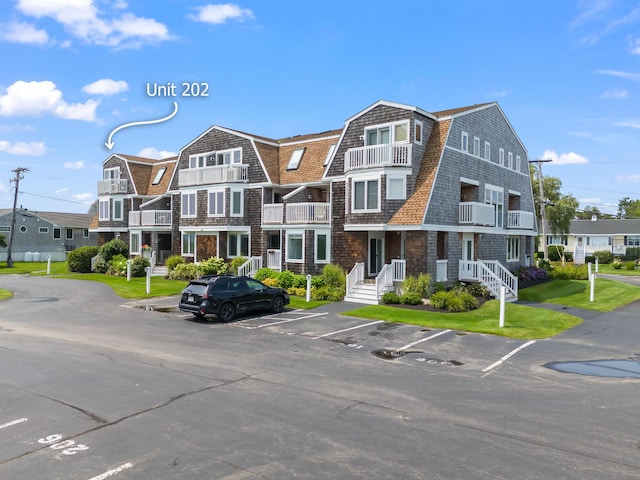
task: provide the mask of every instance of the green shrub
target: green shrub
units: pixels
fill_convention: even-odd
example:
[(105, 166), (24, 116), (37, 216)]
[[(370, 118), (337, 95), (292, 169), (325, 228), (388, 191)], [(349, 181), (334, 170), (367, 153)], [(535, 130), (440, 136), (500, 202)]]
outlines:
[(434, 292), (437, 292), (446, 291), (446, 284), (443, 282), (436, 282), (434, 286)]
[(382, 302), (385, 304), (399, 304), (401, 303), (401, 299), (399, 295), (398, 295), (394, 292), (387, 292), (383, 294), (382, 298)]
[(566, 262), (572, 262), (573, 260), (573, 252), (565, 252), (564, 254)]
[(346, 276), (345, 272), (341, 266), (334, 264), (328, 264), (324, 266), (322, 275), (324, 278), (324, 283), (326, 286), (333, 287), (337, 288), (343, 292), (346, 287)]
[(461, 292), (467, 293), (473, 297), (484, 297), (488, 296), (489, 292), (485, 286), (478, 282), (473, 282), (466, 284), (461, 284), (461, 289), (460, 287)]
[(177, 265), (185, 263), (185, 259), (182, 256), (178, 255), (172, 255), (166, 259), (165, 264), (169, 272), (173, 271), (176, 267)]
[(124, 255), (116, 254), (111, 259), (109, 262), (109, 267), (106, 273), (110, 275), (122, 276), (126, 275), (127, 267), (127, 259)]
[(476, 298), (471, 293), (467, 292), (463, 292), (457, 295), (457, 297), (460, 298), (464, 307), (464, 310), (472, 310), (478, 308), (478, 303)]
[(201, 275), (220, 275), (224, 274), (228, 272), (229, 266), (223, 258), (217, 257), (212, 257), (208, 259), (200, 262), (199, 268)]
[(237, 275), (238, 273), (238, 268), (242, 266), (243, 264), (247, 262), (248, 259), (245, 257), (240, 256), (233, 258), (230, 263), (230, 272)]
[(436, 292), (431, 295), (430, 300), (430, 304), (435, 308), (442, 309), (446, 309), (450, 295), (448, 291), (442, 290)]
[(307, 283), (305, 275), (296, 274), (295, 276), (294, 274), (294, 278), (292, 286), (296, 288), (301, 288), (306, 289), (306, 283)]
[(548, 277), (553, 279), (562, 280), (568, 280), (572, 279), (579, 280), (588, 280), (588, 269), (586, 264), (582, 265), (568, 264), (564, 266), (556, 266), (552, 271), (548, 272)]
[(98, 273), (104, 274), (108, 271), (109, 265), (104, 259), (101, 255), (98, 255), (94, 263), (94, 271)]
[(201, 273), (197, 265), (193, 263), (183, 263), (178, 265), (168, 274), (167, 278), (171, 279), (188, 280), (192, 280), (200, 277)]
[(273, 287), (279, 286), (278, 285), (278, 279), (276, 278), (266, 278), (261, 282), (268, 286)]
[(625, 270), (634, 270), (636, 269), (636, 265), (635, 261), (627, 261), (625, 264)]
[(538, 268), (544, 269), (548, 271), (552, 270), (554, 268), (553, 267), (550, 262), (550, 261), (543, 259), (539, 259), (538, 262)]
[(269, 268), (265, 267), (263, 267), (258, 270), (254, 276), (255, 280), (263, 281), (268, 278), (273, 278), (277, 279), (278, 277), (278, 272)]
[(420, 295), (421, 299), (422, 298), (428, 297), (431, 292), (432, 288), (431, 283), (431, 274), (421, 273), (416, 277), (414, 276), (407, 276), (403, 282), (403, 291), (406, 293), (411, 294), (415, 293)]
[(127, 244), (119, 238), (116, 238), (102, 245), (100, 249), (100, 255), (104, 258), (106, 262), (111, 262), (112, 258), (117, 255), (121, 255), (125, 258), (129, 256), (129, 250)]
[(314, 275), (311, 280), (311, 284), (313, 288), (319, 288), (325, 285), (325, 281), (323, 276), (319, 275)]
[(640, 259), (640, 247), (627, 247), (625, 253), (624, 257), (623, 255), (623, 260), (635, 260)]
[(278, 276), (278, 286), (284, 289), (287, 289), (293, 286), (295, 278), (295, 274), (288, 270), (283, 270)]
[(415, 292), (413, 293), (407, 293), (403, 294), (400, 298), (402, 304), (415, 305), (423, 304), (422, 303), (422, 297), (419, 293)]
[(328, 286), (323, 287), (319, 288), (315, 291), (313, 298), (317, 300), (336, 301), (340, 301), (344, 296), (344, 292), (341, 290), (334, 287)]
[(475, 297), (466, 291), (458, 290), (454, 290), (448, 291), (441, 291), (433, 294), (430, 299), (431, 305), (436, 308), (453, 312), (461, 312), (478, 308), (477, 301)]
[(553, 245), (555, 246), (550, 246), (548, 249), (548, 257), (550, 261), (560, 261), (561, 257), (564, 252), (564, 247), (562, 246), (557, 246)]
[[(291, 295), (293, 295), (301, 297), (306, 297), (306, 292), (307, 292), (306, 288), (292, 287), (291, 287), (286, 291)], [(312, 287), (311, 292), (312, 298), (314, 293), (314, 289)]]
[(624, 262), (621, 259), (617, 258), (611, 264), (613, 268), (618, 270), (622, 268), (624, 266)]
[(98, 254), (98, 247), (92, 246), (85, 246), (76, 249), (68, 253), (67, 260), (68, 268), (70, 272), (89, 273), (91, 272), (91, 259)]
[(607, 250), (602, 250), (594, 252), (594, 256), (596, 260), (597, 259), (600, 264), (610, 264), (613, 260), (613, 255), (611, 251)]
[(131, 260), (131, 277), (142, 277), (146, 275), (146, 267), (150, 267), (150, 261), (146, 258), (142, 255), (136, 256)]
[(595, 261), (595, 256), (591, 255), (586, 255), (585, 258), (585, 263), (594, 263)]

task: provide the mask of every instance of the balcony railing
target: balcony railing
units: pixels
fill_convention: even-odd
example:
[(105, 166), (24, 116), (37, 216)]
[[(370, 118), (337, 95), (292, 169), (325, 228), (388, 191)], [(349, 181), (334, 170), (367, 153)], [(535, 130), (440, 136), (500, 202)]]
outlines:
[(278, 204), (268, 204), (263, 206), (263, 212), (262, 223), (267, 224), (322, 224), (330, 222), (330, 203), (308, 202), (306, 203)]
[(146, 210), (142, 211), (133, 211), (129, 212), (129, 226), (171, 226), (172, 222), (172, 212), (169, 210)]
[(509, 210), (508, 213), (508, 220), (507, 227), (510, 228), (519, 229), (532, 230), (534, 226), (534, 216), (532, 212), (515, 210)]
[(374, 145), (349, 149), (345, 154), (344, 168), (345, 172), (350, 170), (393, 166), (409, 167), (412, 163), (412, 144), (408, 143), (395, 143), (389, 144)]
[(128, 184), (127, 179), (107, 179), (98, 181), (98, 195), (113, 194), (127, 193), (127, 188)]
[(179, 186), (203, 185), (210, 184), (234, 182), (248, 182), (248, 165), (237, 164), (235, 165), (226, 165), (212, 166), (197, 168), (183, 169), (179, 171)]
[(459, 224), (465, 224), (478, 225), (495, 226), (495, 209), (493, 205), (476, 202), (461, 202), (459, 205)]

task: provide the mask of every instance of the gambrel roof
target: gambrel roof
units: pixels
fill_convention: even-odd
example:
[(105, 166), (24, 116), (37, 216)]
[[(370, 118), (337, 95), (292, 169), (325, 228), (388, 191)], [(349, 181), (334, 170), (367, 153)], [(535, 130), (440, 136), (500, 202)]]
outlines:
[[(137, 195), (161, 195), (167, 192), (174, 171), (176, 167), (178, 157), (176, 156), (163, 159), (155, 159), (124, 154), (114, 153), (103, 162), (104, 166), (111, 158), (115, 157), (125, 162), (132, 181), (134, 190)], [(165, 169), (158, 183), (154, 185), (154, 181), (156, 177), (162, 169)]]

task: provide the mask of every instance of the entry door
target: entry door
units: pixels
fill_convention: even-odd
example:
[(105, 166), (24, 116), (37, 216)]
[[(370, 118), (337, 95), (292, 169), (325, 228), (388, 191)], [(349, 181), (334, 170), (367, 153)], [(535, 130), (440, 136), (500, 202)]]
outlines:
[(474, 233), (463, 233), (462, 240), (462, 253), (461, 257), (463, 262), (460, 274), (460, 279), (474, 279), (473, 270), (474, 272), (473, 266), (469, 262), (474, 260)]
[(369, 261), (369, 276), (376, 276), (380, 271), (384, 263), (384, 232), (369, 233), (369, 253), (368, 257)]

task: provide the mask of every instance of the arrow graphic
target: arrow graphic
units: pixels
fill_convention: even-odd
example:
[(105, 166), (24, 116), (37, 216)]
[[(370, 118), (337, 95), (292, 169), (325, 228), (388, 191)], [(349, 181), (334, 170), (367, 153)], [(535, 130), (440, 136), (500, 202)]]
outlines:
[(141, 121), (129, 123), (120, 126), (116, 128), (111, 132), (105, 145), (110, 151), (116, 143), (112, 141), (114, 134), (123, 129), (133, 126), (152, 124), (159, 123), (166, 121), (170, 119), (175, 116), (178, 111), (178, 103), (174, 101), (174, 111), (169, 115), (163, 118), (154, 120), (146, 121)]

